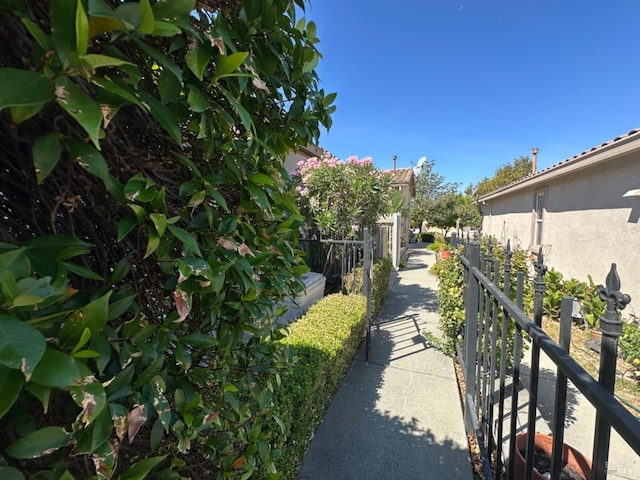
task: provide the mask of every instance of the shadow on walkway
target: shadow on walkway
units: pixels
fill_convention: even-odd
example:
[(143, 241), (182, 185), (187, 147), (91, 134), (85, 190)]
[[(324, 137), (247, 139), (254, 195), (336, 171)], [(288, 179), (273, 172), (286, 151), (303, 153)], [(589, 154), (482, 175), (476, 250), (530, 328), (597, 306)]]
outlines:
[(304, 458), (298, 480), (343, 480), (436, 479), (443, 480), (472, 478), (457, 386), (452, 360), (429, 345), (421, 334), (424, 329), (437, 327), (437, 298), (435, 294), (436, 279), (427, 272), (431, 253), (415, 248), (408, 260), (409, 268), (400, 271), (391, 286), (389, 294), (372, 332), (369, 362), (365, 362), (364, 343), (355, 357), (319, 427)]

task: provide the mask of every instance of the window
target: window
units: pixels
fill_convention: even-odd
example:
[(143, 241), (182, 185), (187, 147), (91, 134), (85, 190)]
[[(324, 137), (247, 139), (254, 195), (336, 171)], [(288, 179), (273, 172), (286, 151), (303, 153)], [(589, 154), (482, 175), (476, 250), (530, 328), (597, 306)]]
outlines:
[(543, 215), (545, 207), (545, 192), (537, 192), (535, 198), (534, 225), (534, 230), (533, 241), (534, 246), (540, 246), (542, 243)]

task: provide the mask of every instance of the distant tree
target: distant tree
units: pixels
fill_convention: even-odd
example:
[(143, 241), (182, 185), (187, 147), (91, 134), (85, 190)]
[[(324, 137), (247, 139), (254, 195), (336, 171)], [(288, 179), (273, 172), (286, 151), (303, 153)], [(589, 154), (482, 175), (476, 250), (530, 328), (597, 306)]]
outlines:
[(434, 219), (435, 211), (440, 209), (439, 205), (445, 200), (439, 197), (450, 194), (454, 196), (458, 189), (459, 184), (445, 182), (444, 177), (434, 172), (433, 168), (435, 164), (435, 160), (427, 160), (422, 166), (420, 171), (416, 176), (416, 194), (410, 205), (410, 218), (419, 226), (424, 220), (431, 224), (436, 224)]
[(490, 178), (485, 177), (476, 185), (475, 194), (476, 197), (485, 195), (509, 184), (527, 177), (532, 172), (532, 160), (527, 156), (521, 156), (514, 159), (512, 163), (505, 164), (496, 170), (494, 176)]
[(460, 226), (470, 227), (475, 229), (480, 227), (482, 223), (482, 215), (478, 206), (471, 195), (465, 193), (465, 194), (458, 196), (457, 202), (455, 208), (455, 213), (458, 219), (460, 219)]
[(465, 226), (476, 228), (480, 226), (482, 221), (482, 216), (478, 207), (475, 203), (472, 196), (455, 192), (446, 192), (437, 197), (434, 202), (431, 217), (431, 224), (441, 229), (445, 232), (459, 225), (461, 227)]
[(454, 227), (455, 227), (458, 217), (456, 212), (456, 208), (460, 194), (454, 191), (451, 191), (440, 194), (433, 202), (429, 223), (434, 226), (440, 228), (445, 232)]

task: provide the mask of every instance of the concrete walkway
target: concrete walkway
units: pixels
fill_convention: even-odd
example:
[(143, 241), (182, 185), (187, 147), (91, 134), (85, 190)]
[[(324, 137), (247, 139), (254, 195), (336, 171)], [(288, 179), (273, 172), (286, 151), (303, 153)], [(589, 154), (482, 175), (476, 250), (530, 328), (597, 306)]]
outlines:
[(378, 317), (379, 329), (372, 328), (370, 359), (365, 363), (364, 342), (351, 365), (319, 427), (304, 458), (298, 480), (378, 480), (451, 479), (472, 480), (472, 474), (456, 379), (452, 360), (428, 344), (420, 332), (426, 329), (434, 333), (438, 332), (437, 297), (437, 279), (427, 271), (435, 262), (435, 255), (425, 249), (425, 243), (410, 244), (407, 267), (393, 274), (388, 297)]

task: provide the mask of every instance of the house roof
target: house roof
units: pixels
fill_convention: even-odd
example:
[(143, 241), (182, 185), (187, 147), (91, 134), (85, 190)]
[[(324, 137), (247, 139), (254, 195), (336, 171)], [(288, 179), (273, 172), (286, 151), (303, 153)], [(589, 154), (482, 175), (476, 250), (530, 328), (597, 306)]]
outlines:
[(391, 186), (402, 186), (404, 185), (409, 186), (411, 193), (411, 197), (415, 196), (415, 182), (413, 169), (409, 168), (404, 168), (400, 169), (390, 170), (391, 176)]
[(483, 202), (525, 188), (530, 188), (546, 183), (551, 180), (611, 160), (636, 150), (640, 151), (640, 129), (635, 129), (626, 134), (603, 143), (563, 161), (555, 164), (525, 178), (512, 183), (478, 198), (476, 202)]

